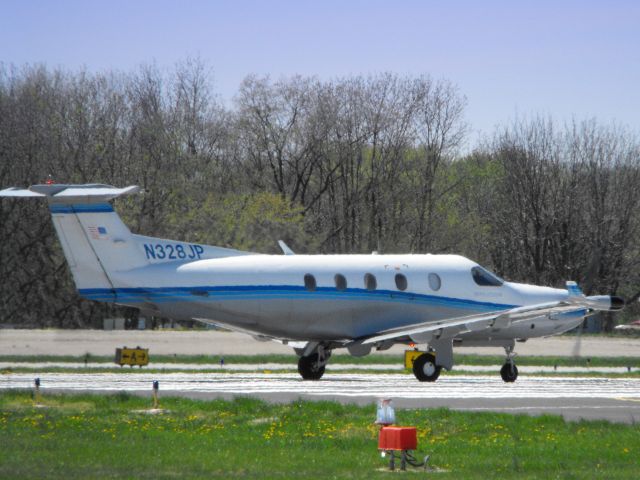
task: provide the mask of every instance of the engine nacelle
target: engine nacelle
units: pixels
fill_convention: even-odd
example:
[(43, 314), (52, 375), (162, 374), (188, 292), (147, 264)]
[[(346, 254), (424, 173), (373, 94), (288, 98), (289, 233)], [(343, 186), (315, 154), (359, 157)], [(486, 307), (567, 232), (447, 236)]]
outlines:
[(589, 307), (595, 310), (606, 311), (618, 311), (624, 308), (625, 304), (625, 300), (622, 298), (617, 296), (599, 295), (597, 296), (592, 296), (586, 297), (584, 303)]

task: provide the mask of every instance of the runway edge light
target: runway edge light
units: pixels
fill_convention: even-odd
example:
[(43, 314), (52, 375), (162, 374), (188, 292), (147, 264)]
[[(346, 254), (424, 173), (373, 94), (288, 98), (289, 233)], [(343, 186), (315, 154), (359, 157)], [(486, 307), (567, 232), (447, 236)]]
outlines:
[(159, 386), (159, 381), (155, 380), (156, 381), (153, 381), (152, 389), (153, 403), (153, 409), (158, 409), (159, 407), (159, 400), (158, 396)]
[(41, 395), (40, 390), (41, 382), (39, 377), (34, 379), (34, 403), (36, 406), (40, 404), (41, 400)]
[(377, 409), (376, 424), (383, 426), (391, 425), (395, 423), (395, 413), (392, 399), (388, 398), (383, 398), (379, 400)]

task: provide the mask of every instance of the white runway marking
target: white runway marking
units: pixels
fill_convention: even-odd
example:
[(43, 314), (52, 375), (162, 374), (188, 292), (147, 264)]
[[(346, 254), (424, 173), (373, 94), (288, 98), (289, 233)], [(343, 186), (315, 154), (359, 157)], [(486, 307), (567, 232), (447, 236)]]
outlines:
[[(239, 394), (282, 393), (308, 395), (324, 395), (354, 397), (431, 398), (611, 398), (640, 398), (640, 378), (612, 378), (546, 377), (522, 376), (514, 384), (506, 384), (497, 375), (487, 376), (442, 376), (436, 383), (419, 383), (412, 375), (386, 374), (328, 374), (320, 381), (302, 381), (297, 374), (193, 373), (126, 374), (114, 373), (47, 373), (40, 376), (43, 391), (51, 389), (106, 391), (131, 391), (150, 390), (153, 380), (159, 380), (161, 391), (200, 392)], [(0, 389), (17, 389), (32, 388), (35, 374), (11, 373), (0, 376)]]

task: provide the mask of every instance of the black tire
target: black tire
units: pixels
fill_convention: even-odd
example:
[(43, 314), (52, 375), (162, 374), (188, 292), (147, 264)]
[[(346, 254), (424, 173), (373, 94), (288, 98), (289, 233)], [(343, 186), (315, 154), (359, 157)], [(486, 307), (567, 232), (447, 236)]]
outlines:
[(518, 370), (516, 365), (511, 363), (505, 363), (502, 367), (500, 371), (501, 376), (504, 382), (510, 383), (515, 382), (518, 376)]
[(413, 373), (418, 380), (422, 382), (435, 382), (441, 373), (441, 366), (436, 365), (435, 360), (435, 356), (429, 353), (426, 353), (419, 356), (414, 360), (413, 367)]
[(318, 357), (317, 353), (307, 356), (301, 356), (298, 361), (298, 371), (301, 376), (304, 380), (319, 380), (323, 375), (325, 371), (325, 366), (317, 366)]

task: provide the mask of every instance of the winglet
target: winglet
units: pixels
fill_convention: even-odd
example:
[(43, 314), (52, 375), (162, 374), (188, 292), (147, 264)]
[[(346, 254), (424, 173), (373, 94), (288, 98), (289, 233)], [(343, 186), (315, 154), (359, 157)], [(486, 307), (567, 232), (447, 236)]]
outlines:
[(295, 255), (294, 251), (289, 248), (283, 240), (278, 240), (278, 243), (284, 254), (285, 255)]
[(569, 297), (584, 297), (584, 295), (582, 291), (575, 281), (568, 281), (567, 280), (566, 285), (568, 291)]

